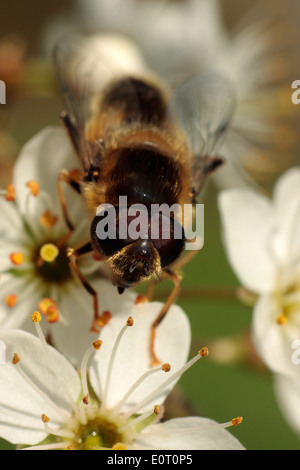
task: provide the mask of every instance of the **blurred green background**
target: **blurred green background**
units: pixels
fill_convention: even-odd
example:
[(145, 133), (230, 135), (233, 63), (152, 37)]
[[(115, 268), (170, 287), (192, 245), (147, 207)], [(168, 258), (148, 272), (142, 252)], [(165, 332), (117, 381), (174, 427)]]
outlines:
[[(289, 427), (281, 413), (274, 396), (271, 374), (263, 367), (252, 348), (249, 333), (251, 322), (251, 308), (241, 304), (236, 295), (239, 284), (229, 265), (222, 245), (220, 223), (216, 202), (217, 191), (214, 184), (210, 182), (205, 195), (205, 244), (203, 249), (184, 269), (184, 278), (178, 303), (184, 308), (190, 319), (193, 333), (192, 354), (206, 344), (211, 350), (210, 356), (185, 374), (181, 381), (181, 386), (189, 402), (198, 413), (221, 422), (226, 422), (237, 416), (244, 416), (244, 423), (236, 429), (231, 430), (248, 450), (291, 450), (300, 449), (300, 440)], [(40, 43), (42, 33), (50, 18), (71, 14), (73, 1), (47, 0), (40, 2), (33, 1), (1, 0), (0, 39), (8, 34), (17, 34), (25, 51), (22, 65), (30, 71), (26, 92), (17, 87), (8, 107), (0, 109), (0, 186), (4, 186), (10, 181), (12, 165), (21, 146), (43, 127), (49, 124), (59, 124), (58, 114), (61, 109), (60, 100), (56, 93), (51, 64), (43, 59)], [(257, 1), (251, 0), (222, 0), (224, 23), (230, 28)], [(158, 297), (163, 297), (170, 286), (167, 281), (155, 291)], [(6, 442), (0, 442), (0, 449), (11, 448)]]

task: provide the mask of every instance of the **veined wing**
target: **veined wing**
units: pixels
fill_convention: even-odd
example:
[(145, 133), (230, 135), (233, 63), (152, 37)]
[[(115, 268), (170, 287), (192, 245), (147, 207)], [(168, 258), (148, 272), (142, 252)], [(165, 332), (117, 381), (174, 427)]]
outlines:
[(177, 116), (187, 135), (194, 157), (192, 165), (192, 187), (197, 198), (209, 173), (221, 164), (222, 160), (216, 155), (219, 149), (225, 136), (233, 116), (235, 105), (235, 90), (233, 84), (221, 75), (214, 73), (207, 73), (193, 78), (189, 80), (176, 90), (171, 100), (170, 104), (172, 112)]

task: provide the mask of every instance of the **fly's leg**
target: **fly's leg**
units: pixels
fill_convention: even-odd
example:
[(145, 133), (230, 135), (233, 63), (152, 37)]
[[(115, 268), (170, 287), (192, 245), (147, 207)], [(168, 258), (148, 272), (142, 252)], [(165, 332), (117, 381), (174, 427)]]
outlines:
[(99, 333), (99, 328), (105, 323), (105, 319), (101, 316), (99, 314), (98, 296), (96, 291), (89, 281), (86, 278), (81, 271), (78, 265), (77, 261), (79, 257), (85, 254), (92, 252), (93, 250), (91, 243), (88, 243), (76, 250), (70, 248), (66, 251), (72, 268), (75, 274), (78, 278), (85, 289), (91, 295), (93, 299), (93, 306), (94, 314), (92, 324), (90, 330), (94, 332)]
[[(155, 353), (155, 343), (156, 329), (165, 317), (169, 309), (176, 299), (179, 292), (182, 278), (177, 271), (179, 269), (187, 263), (199, 252), (197, 251), (190, 251), (187, 255), (182, 258), (174, 265), (174, 270), (166, 269), (163, 273), (163, 277), (167, 277), (173, 281), (174, 286), (168, 298), (151, 327), (150, 345), (150, 349), (151, 365), (154, 366), (161, 364), (161, 362), (158, 358)], [(151, 289), (154, 289), (154, 284), (152, 284)]]
[[(87, 254), (93, 251), (92, 245), (90, 242), (75, 250), (69, 247), (67, 253), (72, 270), (88, 293), (93, 297), (93, 320), (90, 330), (99, 334), (99, 327), (103, 325), (103, 321), (99, 313), (98, 296), (96, 291), (80, 270), (77, 261), (80, 256)], [(69, 230), (60, 242), (60, 246), (64, 244), (74, 230), (74, 226), (69, 216), (65, 196), (63, 189), (62, 183), (66, 183), (72, 187), (77, 193), (81, 194), (80, 184), (77, 178), (72, 173), (65, 170), (62, 170), (59, 175), (58, 180), (58, 193), (64, 219)]]
[(148, 288), (147, 291), (147, 298), (149, 302), (152, 301), (153, 295), (154, 297), (154, 292), (157, 281), (156, 281), (152, 279), (149, 282)]
[(78, 194), (81, 194), (81, 190), (79, 182), (73, 174), (71, 174), (75, 172), (69, 172), (66, 170), (62, 170), (59, 174), (57, 182), (58, 188), (58, 194), (61, 207), (64, 219), (67, 226), (69, 230), (69, 236), (74, 230), (74, 226), (69, 216), (67, 205), (62, 183), (66, 183), (72, 187)]
[(200, 250), (190, 250), (189, 253), (188, 253), (180, 259), (179, 259), (177, 263), (175, 264), (173, 269), (177, 270), (180, 269), (192, 259), (199, 251)]
[(151, 365), (154, 366), (161, 364), (161, 362), (158, 358), (155, 353), (155, 343), (156, 329), (165, 317), (170, 307), (175, 300), (179, 292), (182, 277), (176, 272), (170, 270), (166, 270), (165, 272), (169, 278), (174, 282), (174, 286), (168, 298), (151, 327), (150, 348)]

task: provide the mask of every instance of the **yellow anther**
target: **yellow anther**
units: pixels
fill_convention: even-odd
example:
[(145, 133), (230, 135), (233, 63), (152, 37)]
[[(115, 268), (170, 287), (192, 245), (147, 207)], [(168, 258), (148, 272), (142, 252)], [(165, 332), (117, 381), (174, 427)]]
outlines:
[(139, 294), (136, 299), (135, 302), (135, 304), (137, 304), (149, 302), (149, 300), (147, 296), (143, 294)]
[(73, 255), (75, 250), (72, 248), (67, 248), (66, 253), (68, 257), (72, 256)]
[(19, 252), (15, 252), (17, 253), (11, 253), (9, 256), (12, 263), (17, 266), (22, 265), (24, 262), (24, 257), (23, 253)]
[(40, 224), (45, 228), (50, 228), (54, 226), (57, 222), (58, 221), (58, 217), (49, 210), (47, 210), (42, 215), (39, 220)]
[(243, 417), (238, 417), (234, 419), (233, 418), (231, 422), (232, 426), (236, 426), (240, 425), (243, 421)]
[(208, 348), (206, 347), (205, 347), (201, 349), (198, 353), (202, 358), (207, 357), (209, 354)]
[(93, 345), (94, 349), (99, 350), (101, 348), (102, 344), (102, 340), (95, 340), (93, 343)]
[(49, 306), (47, 310), (46, 317), (47, 322), (51, 324), (56, 323), (59, 321), (60, 317), (59, 311), (57, 307), (54, 305), (50, 306)]
[(31, 315), (31, 319), (33, 323), (38, 323), (40, 322), (42, 318), (40, 312), (36, 311)]
[(161, 365), (163, 371), (165, 372), (169, 372), (171, 369), (171, 365), (168, 363), (164, 363), (163, 365), (162, 363), (162, 367)]
[(160, 409), (159, 405), (155, 405), (154, 408), (154, 413), (155, 415), (159, 415), (160, 413)]
[(12, 308), (16, 305), (18, 298), (16, 294), (13, 294), (9, 295), (5, 297), (5, 301), (6, 305), (10, 308)]
[(134, 322), (133, 318), (130, 316), (127, 320), (126, 325), (130, 327), (133, 326)]
[(112, 317), (112, 315), (110, 311), (108, 310), (104, 311), (103, 311), (102, 315), (99, 317), (98, 322), (99, 326), (102, 327), (106, 325), (110, 320)]
[(16, 365), (21, 360), (19, 355), (16, 353), (15, 352), (12, 360), (12, 364)]
[(87, 393), (83, 398), (82, 400), (84, 404), (88, 405), (89, 403), (89, 396)]
[(51, 420), (50, 419), (46, 414), (42, 414), (41, 417), (42, 422), (45, 423), (47, 423)]
[(282, 314), (278, 316), (276, 321), (277, 325), (282, 326), (286, 324), (288, 320), (287, 321), (287, 317), (283, 314)]
[(40, 187), (39, 183), (33, 180), (28, 182), (27, 181), (26, 185), (30, 190), (32, 194), (36, 197), (39, 193)]
[(11, 184), (9, 184), (6, 189), (6, 194), (5, 199), (8, 201), (15, 201), (16, 194), (16, 190), (14, 186)]
[(128, 450), (128, 447), (124, 444), (120, 442), (117, 443), (112, 446), (112, 450)]
[(57, 308), (57, 304), (53, 299), (49, 298), (44, 298), (39, 302), (38, 307), (39, 311), (44, 315), (46, 315), (48, 314), (48, 310), (50, 307), (54, 307)]
[(41, 249), (40, 250), (40, 256), (42, 259), (44, 261), (49, 263), (54, 261), (57, 257), (59, 254), (59, 250), (56, 245), (52, 244), (53, 243), (49, 243), (44, 245), (43, 245)]
[(133, 326), (134, 322), (132, 317), (128, 317), (126, 324), (128, 326)]

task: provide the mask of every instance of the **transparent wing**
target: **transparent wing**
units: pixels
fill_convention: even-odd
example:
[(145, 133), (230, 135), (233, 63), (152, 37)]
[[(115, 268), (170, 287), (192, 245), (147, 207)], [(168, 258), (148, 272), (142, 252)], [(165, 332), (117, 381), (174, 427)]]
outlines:
[(171, 112), (179, 120), (185, 131), (194, 155), (194, 160), (192, 166), (192, 185), (197, 196), (202, 188), (206, 175), (222, 162), (216, 156), (221, 145), (234, 113), (236, 99), (235, 94), (235, 89), (232, 83), (221, 75), (214, 73), (208, 73), (193, 78), (189, 80), (176, 90), (171, 100)]
[(85, 128), (91, 113), (91, 99), (96, 93), (96, 89), (95, 84), (92, 79), (94, 73), (93, 62), (96, 60), (94, 55), (89, 50), (84, 40), (76, 36), (61, 37), (54, 49), (53, 55), (57, 78), (63, 102), (64, 110), (70, 120), (74, 136), (76, 132), (76, 149), (83, 165), (86, 170), (90, 168), (93, 157), (92, 151), (85, 138)]
[[(71, 120), (74, 131), (77, 135), (78, 149), (79, 156), (85, 169), (89, 169), (93, 162), (95, 151), (94, 145), (86, 140), (85, 133), (86, 127), (91, 117), (96, 120), (100, 115), (100, 109), (99, 104), (104, 91), (110, 82), (131, 71), (135, 73), (143, 68), (133, 56), (130, 46), (119, 42), (114, 42), (106, 38), (95, 37), (87, 38), (79, 36), (66, 36), (59, 40), (54, 50), (54, 63), (65, 110)], [(138, 95), (136, 99), (138, 104)]]

